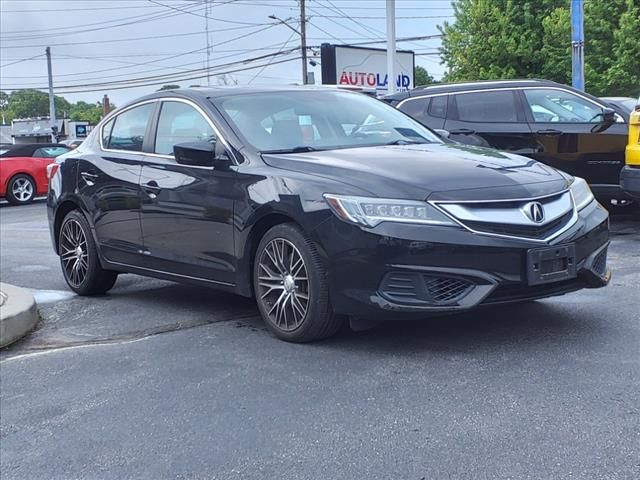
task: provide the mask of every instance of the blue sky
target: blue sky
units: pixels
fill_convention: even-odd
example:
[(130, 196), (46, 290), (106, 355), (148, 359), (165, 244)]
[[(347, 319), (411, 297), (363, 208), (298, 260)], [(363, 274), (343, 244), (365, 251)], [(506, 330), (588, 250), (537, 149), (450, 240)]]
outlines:
[[(106, 92), (115, 104), (120, 104), (160, 87), (151, 85), (125, 89), (114, 82), (165, 75), (198, 76), (206, 65), (205, 0), (0, 0), (0, 89), (46, 87), (45, 45), (51, 45), (55, 91), (71, 100), (97, 101)], [(299, 53), (293, 50), (299, 45), (299, 36), (283, 24), (275, 25), (267, 16), (273, 14), (283, 19), (293, 18), (290, 24), (298, 29), (298, 0), (209, 0), (208, 13), (209, 19), (210, 65), (220, 66), (218, 72), (234, 72), (210, 78), (211, 84), (226, 83), (251, 84), (295, 83), (301, 81)], [(371, 42), (385, 37), (385, 0), (307, 0), (307, 44)], [(452, 18), (451, 0), (396, 0), (397, 38), (438, 34), (437, 25)], [(438, 79), (445, 70), (436, 54), (440, 42), (437, 38), (423, 41), (399, 43), (397, 47), (417, 51), (416, 61)], [(207, 78), (176, 81), (167, 76), (167, 83), (207, 85)], [(281, 50), (286, 53), (241, 65), (240, 60), (274, 53)], [(320, 65), (308, 69), (315, 72), (316, 82), (320, 82)], [(165, 78), (152, 78), (139, 83), (163, 82)], [(258, 69), (242, 70), (257, 65)]]

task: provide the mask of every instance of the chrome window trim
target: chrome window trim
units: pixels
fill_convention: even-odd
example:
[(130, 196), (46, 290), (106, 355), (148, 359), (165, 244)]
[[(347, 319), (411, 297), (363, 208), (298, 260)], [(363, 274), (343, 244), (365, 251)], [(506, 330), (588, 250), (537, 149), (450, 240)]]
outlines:
[(533, 243), (546, 244), (566, 232), (577, 223), (579, 213), (576, 207), (573, 195), (569, 195), (571, 199), (572, 207), (572, 215), (568, 222), (561, 228), (550, 235), (542, 239), (538, 239), (525, 236), (499, 234), (477, 230), (469, 227), (449, 213), (444, 209), (439, 207), (438, 203), (485, 203), (523, 201), (534, 201), (566, 193), (571, 190), (569, 188), (558, 193), (530, 198), (505, 200), (503, 199), (498, 200), (468, 201), (443, 201), (431, 200), (427, 202), (432, 205), (458, 225), (472, 233), (485, 236), (510, 239), (515, 240), (525, 240)]
[[(239, 163), (230, 145), (213, 122), (202, 108), (192, 101), (187, 99), (175, 97), (162, 97), (143, 101), (128, 106), (121, 110), (117, 110), (105, 118), (100, 128), (99, 142), (101, 151), (119, 153), (138, 154), (155, 157), (175, 160), (174, 155), (166, 155), (150, 152), (113, 149), (108, 149), (103, 146), (103, 130), (106, 124), (113, 119), (117, 120), (117, 116), (131, 109), (147, 104), (168, 101), (173, 101), (186, 104), (192, 106), (207, 122), (213, 130), (216, 135), (217, 139), (219, 139), (229, 152), (235, 165)], [(200, 168), (204, 168), (209, 169), (210, 167), (195, 167)]]
[[(576, 95), (584, 100), (601, 108), (609, 108), (582, 95), (562, 87), (552, 86), (533, 85), (533, 86), (506, 86), (483, 89), (477, 89), (439, 93), (434, 93), (417, 96), (409, 97), (399, 102), (396, 107), (399, 109), (403, 104), (413, 100), (429, 98), (436, 96), (453, 95), (481, 92), (486, 92), (504, 90), (521, 90), (544, 89), (548, 89), (561, 91)], [(619, 119), (625, 120), (616, 112), (616, 122)], [(576, 122), (552, 122), (561, 124), (574, 123)], [(524, 122), (494, 122), (497, 123), (522, 123)], [(484, 123), (482, 122), (467, 122), (470, 123)], [(494, 123), (492, 122), (483, 122), (486, 123)], [(529, 123), (527, 120), (525, 123)]]
[(142, 151), (125, 150), (115, 149), (111, 149), (105, 148), (103, 143), (104, 133), (104, 128), (112, 119), (115, 120), (119, 115), (128, 111), (134, 108), (144, 105), (157, 102), (157, 99), (152, 99), (139, 102), (128, 106), (120, 110), (117, 110), (113, 112), (103, 120), (99, 130), (99, 143), (101, 151), (117, 153), (140, 154), (146, 153)]

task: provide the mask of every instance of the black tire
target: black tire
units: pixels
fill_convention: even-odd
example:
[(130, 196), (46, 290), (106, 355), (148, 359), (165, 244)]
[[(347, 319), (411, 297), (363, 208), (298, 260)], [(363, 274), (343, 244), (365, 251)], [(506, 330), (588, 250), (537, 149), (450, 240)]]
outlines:
[(117, 279), (118, 273), (110, 270), (105, 270), (101, 267), (96, 246), (91, 231), (89, 223), (81, 212), (77, 210), (73, 210), (66, 215), (61, 225), (59, 235), (59, 254), (63, 275), (69, 287), (78, 294), (84, 296), (103, 294), (112, 288)]
[[(334, 313), (329, 296), (327, 270), (319, 254), (317, 245), (308, 237), (303, 234), (297, 226), (288, 223), (275, 226), (268, 231), (261, 240), (257, 249), (253, 267), (253, 276), (254, 292), (260, 313), (268, 328), (279, 338), (286, 341), (302, 343), (326, 338), (335, 334), (344, 323), (344, 319)], [(299, 255), (303, 262), (301, 267), (294, 265), (288, 276), (296, 275), (303, 267), (306, 273), (296, 279), (291, 287), (291, 282), (285, 287), (285, 277), (277, 270), (277, 265), (268, 254), (279, 244), (283, 245), (282, 250), (291, 252), (289, 268), (293, 262), (294, 255)], [(283, 300), (281, 304), (283, 312), (284, 321), (278, 322), (279, 307), (275, 305), (283, 295), (291, 298)], [(300, 314), (300, 305), (304, 306), (303, 296), (307, 296), (304, 314)], [(287, 312), (292, 322), (291, 327), (287, 321)], [(271, 312), (276, 307), (276, 313)], [(304, 278), (308, 280), (296, 280)]]
[(11, 178), (7, 184), (6, 195), (8, 202), (13, 205), (25, 205), (32, 202), (37, 193), (36, 184), (31, 176), (24, 174), (18, 174)]

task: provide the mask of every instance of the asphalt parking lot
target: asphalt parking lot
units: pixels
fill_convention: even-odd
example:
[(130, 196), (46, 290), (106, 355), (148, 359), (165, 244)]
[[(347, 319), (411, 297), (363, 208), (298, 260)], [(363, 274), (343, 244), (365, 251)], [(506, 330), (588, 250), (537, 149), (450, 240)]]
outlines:
[(50, 244), (43, 202), (24, 207), (0, 206), (2, 281), (33, 290), (43, 319), (30, 337), (0, 352), (0, 460), (3, 479), (65, 478), (296, 479), (439, 479), (451, 478), (576, 479), (640, 479), (640, 219), (622, 216), (614, 218), (610, 262), (614, 274), (611, 286), (530, 303), (420, 321), (387, 323), (365, 332), (342, 332), (335, 338), (307, 346), (276, 341), (265, 329), (252, 302), (229, 294), (130, 275), (121, 276), (110, 294), (88, 299), (69, 294)]

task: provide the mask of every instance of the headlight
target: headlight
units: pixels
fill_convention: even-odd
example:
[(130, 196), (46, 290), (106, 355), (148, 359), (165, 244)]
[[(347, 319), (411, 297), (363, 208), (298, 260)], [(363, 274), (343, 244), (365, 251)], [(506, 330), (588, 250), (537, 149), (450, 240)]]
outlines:
[(410, 223), (451, 226), (456, 224), (444, 214), (428, 203), (419, 201), (373, 198), (325, 194), (324, 198), (337, 216), (346, 221), (372, 228), (382, 222), (389, 222)]
[(570, 187), (571, 193), (577, 210), (580, 210), (590, 204), (594, 199), (594, 197), (586, 181), (579, 177), (574, 177), (573, 182)]

